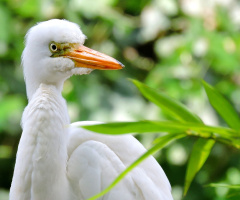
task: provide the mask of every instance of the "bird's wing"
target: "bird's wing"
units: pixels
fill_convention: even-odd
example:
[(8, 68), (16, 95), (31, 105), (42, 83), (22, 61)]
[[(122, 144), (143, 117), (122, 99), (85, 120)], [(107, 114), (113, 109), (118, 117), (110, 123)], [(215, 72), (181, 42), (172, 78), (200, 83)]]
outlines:
[[(82, 122), (80, 123), (74, 123), (72, 127), (69, 130), (68, 155), (69, 153), (68, 168), (68, 176), (76, 195), (82, 199), (86, 199), (106, 188), (122, 171), (146, 151), (144, 147), (131, 135), (115, 136), (110, 136), (94, 133), (78, 127), (83, 125), (100, 123), (98, 122)], [(106, 200), (118, 200), (122, 199), (127, 200), (147, 200), (151, 199), (162, 200), (172, 200), (171, 189), (170, 185), (166, 176), (162, 169), (153, 157), (150, 157), (128, 174), (129, 175), (106, 195), (101, 199)]]

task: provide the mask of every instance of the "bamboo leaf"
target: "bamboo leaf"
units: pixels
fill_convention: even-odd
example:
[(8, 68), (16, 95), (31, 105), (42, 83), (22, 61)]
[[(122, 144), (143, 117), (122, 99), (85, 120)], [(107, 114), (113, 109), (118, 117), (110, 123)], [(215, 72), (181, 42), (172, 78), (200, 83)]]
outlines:
[(237, 137), (239, 136), (239, 132), (235, 130), (230, 128), (220, 127), (208, 126), (203, 124), (197, 123), (190, 123), (184, 122), (186, 123), (167, 121), (140, 121), (136, 122), (116, 122), (112, 123), (100, 124), (88, 126), (81, 126), (84, 128), (88, 130), (104, 134), (108, 134), (112, 135), (121, 134), (132, 133), (137, 132), (137, 133), (160, 132), (166, 132), (170, 133), (183, 132), (190, 135), (203, 136), (207, 132), (207, 136), (211, 133), (216, 133), (221, 136), (225, 138), (230, 138), (235, 136)]
[(239, 116), (231, 104), (224, 98), (222, 94), (221, 94), (214, 88), (207, 83), (203, 81), (203, 84), (209, 100), (211, 104), (213, 107), (226, 122), (230, 127), (239, 130), (240, 128), (240, 120)]
[(187, 135), (183, 134), (179, 134), (173, 133), (175, 134), (169, 134), (161, 137), (161, 141), (160, 139), (159, 142), (153, 146), (141, 156), (134, 162), (123, 171), (110, 185), (101, 192), (98, 194), (88, 199), (89, 200), (95, 200), (99, 198), (107, 193), (123, 179), (127, 174), (142, 162), (151, 155), (155, 153), (167, 145), (171, 142), (175, 140), (179, 139)]
[(236, 184), (232, 185), (228, 184), (215, 183), (211, 183), (211, 184), (206, 185), (206, 187), (225, 187), (231, 189), (238, 189), (239, 191), (240, 187), (240, 184)]
[(210, 139), (207, 140), (202, 138), (199, 138), (194, 145), (190, 158), (188, 163), (186, 176), (184, 190), (184, 194), (185, 196), (187, 192), (193, 179), (198, 171), (200, 170), (208, 157), (214, 144), (215, 144), (215, 141)]
[(132, 81), (137, 87), (142, 94), (149, 100), (158, 106), (165, 111), (171, 116), (175, 117), (177, 120), (182, 121), (186, 121), (197, 122), (202, 123), (201, 119), (190, 111), (182, 104), (164, 94), (160, 92), (155, 90), (156, 89), (151, 88), (140, 82), (132, 79)]
[[(174, 114), (177, 119), (181, 121), (194, 122), (202, 123), (202, 121), (195, 115), (189, 111), (189, 110), (179, 103), (172, 99), (171, 99), (163, 94), (152, 89), (147, 87), (147, 86), (137, 81), (133, 80), (134, 83), (139, 89), (146, 98), (153, 102), (166, 111), (166, 109), (168, 113), (172, 115)], [(198, 151), (193, 154), (191, 154), (200, 158), (203, 153), (202, 151)], [(202, 165), (199, 165), (197, 169), (196, 173), (200, 170), (204, 163), (203, 161)], [(192, 179), (187, 186), (188, 187), (190, 186)], [(209, 142), (205, 140), (204, 140), (203, 141), (207, 143)], [(192, 178), (193, 179), (195, 175), (193, 175)], [(188, 180), (188, 177), (186, 177), (186, 180)], [(210, 148), (209, 152), (209, 154), (211, 150)], [(185, 187), (186, 188), (186, 192), (187, 192), (187, 188)], [(192, 126), (188, 127), (191, 128), (191, 127)], [(158, 141), (158, 139), (155, 140)]]

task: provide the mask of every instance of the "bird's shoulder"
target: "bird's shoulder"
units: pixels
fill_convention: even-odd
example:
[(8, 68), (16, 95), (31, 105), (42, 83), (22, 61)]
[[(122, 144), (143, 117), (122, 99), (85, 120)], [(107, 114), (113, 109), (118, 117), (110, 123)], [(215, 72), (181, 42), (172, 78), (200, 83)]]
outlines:
[(76, 122), (72, 124), (69, 130), (68, 151), (71, 154), (77, 147), (85, 142), (90, 141), (96, 141), (101, 143), (105, 145), (113, 151), (118, 156), (119, 156), (122, 161), (127, 165), (128, 165), (134, 160), (146, 151), (142, 144), (135, 138), (131, 135), (130, 134), (120, 135), (106, 135), (97, 133), (81, 128), (81, 126), (88, 125), (100, 124), (103, 122), (91, 121), (83, 121), (81, 122)]
[[(104, 173), (108, 169), (113, 169), (118, 174), (143, 154), (146, 150), (140, 142), (131, 135), (108, 135), (100, 134), (83, 129), (80, 126), (98, 124), (102, 122), (79, 122), (75, 123), (70, 127), (69, 132), (68, 151), (69, 157), (73, 162), (68, 164), (74, 166), (76, 172), (79, 165), (83, 166), (90, 174), (99, 172), (91, 164), (97, 160), (101, 163), (101, 173)], [(129, 185), (129, 188), (136, 184), (141, 191), (140, 193), (133, 189), (128, 190), (131, 191), (135, 191), (134, 197), (138, 194), (143, 194), (144, 198), (140, 198), (140, 196), (136, 199), (145, 199), (154, 198), (162, 196), (163, 200), (171, 200), (171, 188), (167, 178), (163, 170), (154, 158), (150, 156), (129, 174), (127, 181), (124, 185)], [(79, 158), (79, 164), (76, 163), (77, 157)], [(147, 182), (149, 186), (148, 188), (145, 187)], [(111, 176), (116, 178), (116, 174)], [(109, 182), (109, 179), (105, 179)], [(131, 182), (134, 181), (134, 184)]]

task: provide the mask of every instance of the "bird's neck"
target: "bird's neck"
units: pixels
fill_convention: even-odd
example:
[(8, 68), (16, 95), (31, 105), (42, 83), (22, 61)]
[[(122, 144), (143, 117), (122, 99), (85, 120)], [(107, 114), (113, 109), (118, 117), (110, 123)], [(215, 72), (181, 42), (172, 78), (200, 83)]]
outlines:
[(47, 86), (52, 87), (52, 89), (54, 88), (56, 93), (61, 94), (61, 92), (63, 88), (63, 86), (64, 80), (57, 82), (51, 83), (51, 80), (45, 80), (46, 84), (42, 84), (41, 81), (39, 81), (33, 77), (27, 77), (29, 78), (25, 78), (26, 86), (27, 95), (29, 102), (31, 101), (34, 95), (35, 94), (36, 94), (39, 89), (40, 88), (44, 85)]
[[(65, 190), (68, 188), (66, 174), (67, 150), (67, 139), (69, 119), (68, 117), (66, 104), (64, 99), (62, 98), (61, 94), (55, 86), (49, 85), (41, 84), (32, 97), (28, 105), (25, 109), (23, 114), (22, 123), (23, 132), (19, 144), (13, 181), (10, 195), (10, 199), (18, 200), (29, 199), (43, 199), (47, 200), (54, 199), (64, 199)], [(13, 194), (17, 191), (23, 196), (19, 197)]]

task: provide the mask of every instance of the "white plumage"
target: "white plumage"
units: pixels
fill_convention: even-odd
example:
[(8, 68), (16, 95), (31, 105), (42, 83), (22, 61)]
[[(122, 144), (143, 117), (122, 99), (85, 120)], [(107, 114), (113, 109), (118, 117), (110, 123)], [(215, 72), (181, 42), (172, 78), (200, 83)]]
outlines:
[[(118, 175), (123, 170), (145, 152), (145, 148), (131, 135), (117, 136), (107, 136), (98, 134), (79, 128), (79, 125), (97, 123), (99, 122), (77, 122), (71, 125), (68, 114), (66, 103), (61, 94), (64, 81), (74, 74), (88, 74), (94, 69), (122, 69), (122, 64), (112, 58), (83, 46), (85, 36), (76, 24), (63, 20), (55, 19), (40, 23), (30, 29), (26, 37), (26, 45), (22, 57), (27, 93), (29, 102), (23, 113), (22, 122), (23, 131), (18, 149), (16, 163), (10, 193), (10, 200), (84, 200), (98, 193), (109, 185)], [(164, 172), (153, 157), (150, 157), (135, 169), (111, 191), (100, 199), (105, 200), (172, 200), (170, 184)]]

